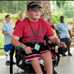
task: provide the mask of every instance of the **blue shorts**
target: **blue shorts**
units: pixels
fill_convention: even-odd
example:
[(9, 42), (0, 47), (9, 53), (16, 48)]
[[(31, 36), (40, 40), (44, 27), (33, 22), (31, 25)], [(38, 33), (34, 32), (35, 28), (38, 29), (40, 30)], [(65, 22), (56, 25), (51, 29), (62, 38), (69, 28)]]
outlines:
[(15, 47), (11, 44), (6, 44), (8, 45), (4, 45), (4, 51), (8, 52), (9, 51), (10, 51)]

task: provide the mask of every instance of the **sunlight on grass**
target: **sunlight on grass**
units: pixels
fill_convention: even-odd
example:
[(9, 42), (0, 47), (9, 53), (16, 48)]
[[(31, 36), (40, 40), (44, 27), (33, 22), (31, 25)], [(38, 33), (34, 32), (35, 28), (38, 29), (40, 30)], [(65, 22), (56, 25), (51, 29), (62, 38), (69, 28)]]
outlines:
[(0, 35), (0, 56), (4, 55), (4, 50), (1, 48), (4, 48), (4, 37), (1, 33)]
[(2, 49), (0, 49), (0, 56), (3, 56), (4, 54), (4, 50)]
[(3, 48), (4, 46), (4, 37), (1, 33), (0, 35), (0, 48)]

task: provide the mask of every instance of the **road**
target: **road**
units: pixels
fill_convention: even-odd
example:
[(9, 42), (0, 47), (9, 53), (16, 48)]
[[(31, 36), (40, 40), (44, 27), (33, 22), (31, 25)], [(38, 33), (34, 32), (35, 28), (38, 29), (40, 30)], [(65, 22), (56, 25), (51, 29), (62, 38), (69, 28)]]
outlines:
[[(74, 48), (70, 48), (73, 49), (71, 51), (73, 56), (71, 58), (70, 56), (62, 57), (61, 58), (60, 62), (58, 67), (55, 68), (58, 73), (59, 74), (74, 74)], [(6, 66), (5, 63), (5, 58), (6, 57), (2, 56), (0, 58), (0, 74), (9, 74), (9, 66)], [(20, 70), (15, 64), (14, 67), (14, 74), (18, 72), (22, 72), (21, 68)]]

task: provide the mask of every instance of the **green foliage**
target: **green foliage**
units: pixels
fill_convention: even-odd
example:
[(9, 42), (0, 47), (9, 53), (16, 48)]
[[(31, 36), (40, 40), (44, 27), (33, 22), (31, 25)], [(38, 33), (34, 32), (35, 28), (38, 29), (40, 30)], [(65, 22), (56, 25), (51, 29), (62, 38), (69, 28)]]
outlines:
[(0, 56), (3, 56), (4, 54), (4, 50), (2, 49), (0, 49)]
[(4, 48), (4, 37), (1, 33), (0, 36), (0, 48)]
[[(74, 15), (74, 1), (69, 0), (71, 1), (63, 0), (64, 1), (60, 0), (56, 0), (56, 10), (54, 11), (58, 12), (56, 11), (61, 11), (63, 14), (65, 16), (69, 18), (72, 18)], [(61, 14), (59, 12), (57, 13)]]
[[(65, 5), (65, 7), (64, 7), (64, 15), (70, 18), (74, 17), (74, 2), (72, 3), (72, 1), (70, 1), (69, 3), (67, 2), (67, 4)], [(68, 5), (67, 4), (68, 4)]]
[(65, 3), (65, 1), (68, 1), (66, 0), (56, 0), (56, 3), (59, 8), (64, 7)]
[(53, 23), (58, 24), (59, 22), (59, 16), (52, 16)]
[(0, 1), (0, 11), (1, 13), (5, 12), (12, 13), (16, 13), (21, 10), (22, 11), (24, 11), (26, 9), (26, 5), (28, 1), (23, 1), (19, 0), (21, 1)]

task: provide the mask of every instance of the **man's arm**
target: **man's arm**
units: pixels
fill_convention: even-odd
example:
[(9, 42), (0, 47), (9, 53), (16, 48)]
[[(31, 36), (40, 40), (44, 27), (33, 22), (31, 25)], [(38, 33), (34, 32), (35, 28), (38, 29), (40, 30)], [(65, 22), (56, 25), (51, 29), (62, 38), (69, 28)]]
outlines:
[(72, 38), (71, 29), (73, 28), (71, 26), (67, 24), (66, 26), (67, 26), (70, 37), (71, 38)]
[(3, 31), (1, 32), (5, 35), (9, 35), (12, 36), (13, 32), (7, 32)]
[(8, 35), (10, 33), (3, 31), (1, 32), (5, 35)]
[(19, 37), (14, 37), (13, 35), (12, 39), (12, 43), (15, 47), (19, 47), (23, 49), (27, 54), (32, 53), (32, 48), (25, 45), (19, 41)]
[(8, 25), (4, 24), (3, 25), (2, 32), (4, 35), (8, 35), (12, 36), (13, 31), (8, 31)]
[(57, 35), (55, 30), (49, 25), (51, 24), (46, 23), (46, 31), (47, 29), (46, 35), (47, 35), (49, 40), (52, 40), (50, 41), (56, 44), (60, 47), (66, 47), (65, 43), (61, 42)]
[(70, 29), (69, 32), (70, 38), (72, 38), (72, 35)]
[(66, 46), (64, 42), (61, 42), (57, 35), (56, 36), (54, 35), (52, 36), (49, 37), (49, 38), (51, 41), (52, 42), (56, 44), (60, 47), (65, 47), (66, 49)]
[(12, 44), (16, 47), (20, 46), (21, 47), (25, 49), (26, 45), (25, 45), (19, 41), (20, 38), (16, 36), (12, 36)]
[(2, 32), (4, 35), (8, 35), (9, 33), (7, 31), (7, 25), (5, 24), (3, 24)]

